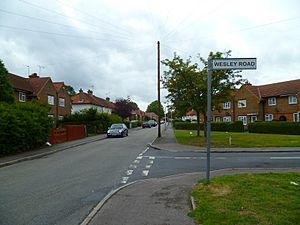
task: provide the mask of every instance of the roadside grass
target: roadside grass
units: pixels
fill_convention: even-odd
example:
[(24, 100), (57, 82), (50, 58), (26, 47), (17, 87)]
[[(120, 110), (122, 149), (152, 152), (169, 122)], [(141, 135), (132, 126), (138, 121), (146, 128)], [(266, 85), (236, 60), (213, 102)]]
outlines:
[[(227, 175), (212, 178), (210, 184), (206, 184), (203, 179), (196, 185), (191, 194), (195, 198), (196, 209), (187, 214), (199, 224), (204, 225), (258, 225), (292, 225), (299, 224), (300, 218), (300, 172), (294, 173), (276, 173)], [(292, 184), (291, 181), (299, 185)]]
[[(300, 147), (300, 135), (292, 135), (270, 134), (244, 133), (232, 132), (233, 133), (219, 132), (211, 132), (211, 147), (219, 148), (232, 147)], [(191, 145), (195, 146), (204, 147), (207, 145), (206, 144), (203, 131), (201, 131), (201, 135), (199, 138), (197, 135), (197, 131), (193, 130), (173, 130), (176, 137), (177, 142), (181, 144)], [(229, 139), (231, 135), (231, 145), (229, 145)]]

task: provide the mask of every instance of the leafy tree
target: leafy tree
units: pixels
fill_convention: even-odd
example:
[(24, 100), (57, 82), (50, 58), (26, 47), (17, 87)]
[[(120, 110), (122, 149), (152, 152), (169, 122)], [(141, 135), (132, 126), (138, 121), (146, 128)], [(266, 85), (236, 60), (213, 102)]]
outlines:
[(138, 106), (137, 103), (130, 101), (129, 104), (131, 105), (133, 110), (136, 110), (140, 108)]
[(76, 93), (74, 89), (71, 85), (64, 85), (65, 88), (70, 96), (72, 96), (76, 95)]
[(5, 102), (11, 104), (15, 102), (15, 96), (14, 91), (7, 75), (8, 71), (6, 70), (5, 66), (0, 59), (0, 102)]
[[(200, 122), (200, 114), (204, 115), (204, 123), (206, 124), (207, 119), (206, 115), (207, 109), (207, 69), (208, 61), (201, 57), (199, 58), (204, 67), (202, 68), (196, 63), (192, 63), (191, 57), (185, 60), (175, 53), (172, 60), (167, 59), (161, 62), (169, 69), (163, 73), (163, 84), (165, 88), (167, 88), (169, 93), (167, 97), (172, 103), (175, 108), (183, 114), (192, 109), (196, 111), (197, 117), (198, 129)], [(219, 70), (217, 71), (213, 71), (212, 76), (212, 107), (217, 107), (220, 103), (228, 101), (230, 97), (230, 91), (239, 85), (245, 82), (238, 73), (231, 70)], [(224, 55), (228, 56), (231, 52), (229, 51), (225, 53), (217, 52), (208, 54), (212, 58), (222, 58)], [(197, 133), (199, 136), (199, 128)]]
[(115, 113), (119, 115), (123, 120), (130, 116), (131, 115), (131, 111), (134, 109), (133, 106), (132, 102), (128, 99), (118, 98), (120, 99), (117, 99), (115, 103), (116, 107)]
[(164, 110), (162, 105), (160, 105), (160, 112), (158, 112), (158, 101), (156, 100), (152, 102), (148, 105), (146, 112), (152, 112), (158, 114), (156, 115), (160, 115), (160, 117), (164, 117)]

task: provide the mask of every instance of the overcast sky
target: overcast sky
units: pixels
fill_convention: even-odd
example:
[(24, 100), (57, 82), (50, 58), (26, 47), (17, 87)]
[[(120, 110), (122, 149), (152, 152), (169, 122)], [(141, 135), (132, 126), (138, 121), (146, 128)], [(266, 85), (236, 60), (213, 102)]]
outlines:
[[(256, 57), (258, 66), (256, 71), (243, 71), (241, 75), (255, 85), (259, 85), (300, 78), (300, 0), (271, 0), (267, 1), (255, 0), (248, 1), (232, 0), (218, 0), (212, 1), (194, 0), (82, 0), (0, 0), (0, 58), (10, 72), (26, 77), (30, 67), (30, 73), (40, 72), (42, 76), (50, 76), (54, 82), (61, 81), (73, 86), (77, 92), (81, 87), (85, 91), (91, 88), (96, 96), (104, 98), (108, 96), (113, 100), (119, 97), (127, 98), (128, 95), (142, 110), (146, 110), (147, 105), (157, 98), (157, 54), (156, 49), (157, 41), (161, 41), (161, 59), (172, 58), (174, 52), (185, 58), (191, 56), (195, 63), (199, 54), (206, 59), (210, 51), (222, 51), (232, 50), (232, 57)], [(164, 97), (166, 92), (162, 90), (162, 102), (166, 101)]]

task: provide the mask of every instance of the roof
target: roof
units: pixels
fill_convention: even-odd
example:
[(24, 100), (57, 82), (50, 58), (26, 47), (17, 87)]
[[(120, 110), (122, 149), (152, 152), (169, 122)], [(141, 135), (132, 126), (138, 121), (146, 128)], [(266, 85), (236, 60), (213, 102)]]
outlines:
[(54, 82), (53, 85), (55, 86), (56, 90), (59, 90), (64, 87), (64, 82)]
[(116, 108), (115, 104), (111, 102), (88, 93), (83, 92), (79, 92), (79, 93), (71, 97), (72, 104), (90, 104), (100, 106), (107, 108), (114, 109)]
[(17, 75), (10, 73), (7, 74), (14, 89), (23, 90), (21, 91), (29, 92), (33, 93), (34, 91), (31, 85), (28, 80), (28, 78), (21, 77)]
[(260, 99), (263, 98), (279, 96), (283, 96), (296, 95), (300, 93), (300, 79), (296, 79), (298, 80), (293, 80), (275, 83), (263, 85), (254, 86), (250, 84), (243, 85), (248, 89), (246, 90), (248, 90)]
[(34, 91), (34, 93), (36, 96), (39, 92), (51, 78), (49, 77), (37, 77), (35, 78), (28, 78), (28, 80)]

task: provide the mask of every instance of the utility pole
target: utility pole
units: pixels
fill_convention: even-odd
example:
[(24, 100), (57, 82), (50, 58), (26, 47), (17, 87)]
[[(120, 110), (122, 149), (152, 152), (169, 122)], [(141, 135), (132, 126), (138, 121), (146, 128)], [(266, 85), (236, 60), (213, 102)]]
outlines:
[(211, 135), (211, 85), (212, 67), (212, 60), (210, 56), (208, 59), (208, 65), (207, 70), (208, 74), (207, 81), (207, 159), (206, 178), (206, 183), (208, 184), (210, 181), (210, 161)]
[(27, 65), (26, 64), (27, 70), (28, 73), (27, 73), (29, 77), (30, 73), (30, 67), (31, 66)]
[(160, 43), (158, 40), (157, 45), (157, 78), (158, 82), (157, 86), (158, 96), (158, 112), (157, 110), (158, 114), (158, 137), (161, 137), (161, 133), (160, 118), (160, 105), (161, 107), (160, 100)]

